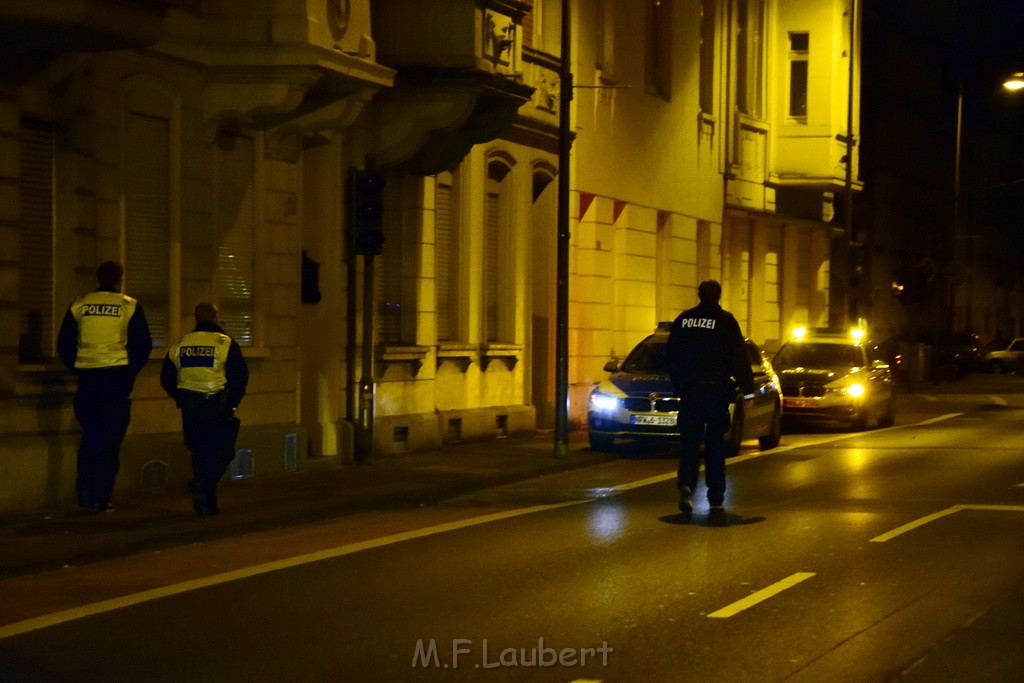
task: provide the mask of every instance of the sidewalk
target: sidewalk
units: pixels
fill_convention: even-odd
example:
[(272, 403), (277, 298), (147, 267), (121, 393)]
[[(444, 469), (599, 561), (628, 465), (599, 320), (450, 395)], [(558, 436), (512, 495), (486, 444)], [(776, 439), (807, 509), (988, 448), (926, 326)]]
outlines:
[(363, 463), (311, 469), (234, 481), (224, 479), (218, 491), (221, 514), (210, 517), (195, 516), (188, 491), (172, 489), (149, 493), (113, 494), (114, 511), (104, 514), (89, 514), (73, 506), (7, 513), (0, 518), (0, 578), (90, 562), (148, 550), (343, 516), (364, 511), (429, 505), (473, 491), (614, 460), (615, 454), (593, 452), (588, 448), (585, 432), (570, 434), (568, 454), (559, 460), (554, 457), (554, 433), (547, 432), (532, 436), (453, 444), (442, 449), (399, 456), (382, 457)]

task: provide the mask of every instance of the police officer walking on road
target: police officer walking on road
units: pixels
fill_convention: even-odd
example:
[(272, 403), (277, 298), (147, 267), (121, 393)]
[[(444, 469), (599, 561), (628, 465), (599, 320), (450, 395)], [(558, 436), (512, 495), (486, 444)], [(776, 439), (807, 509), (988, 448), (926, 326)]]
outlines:
[(173, 344), (166, 354), (161, 371), (161, 385), (181, 410), (184, 441), (191, 454), (193, 477), (190, 486), (194, 509), (201, 517), (219, 513), (215, 488), (233, 459), (240, 422), (234, 414), (246, 391), (249, 372), (239, 345), (218, 325), (218, 309), (211, 303), (199, 302), (194, 311), (196, 326)]
[(724, 500), (726, 487), (725, 462), (728, 447), (724, 437), (730, 425), (729, 406), (734, 401), (737, 384), (747, 400), (753, 398), (754, 380), (742, 332), (734, 316), (720, 307), (721, 284), (714, 280), (706, 280), (698, 286), (699, 305), (681, 313), (673, 322), (666, 348), (667, 359), (676, 394), (680, 401), (678, 424), (681, 437), (681, 448), (677, 483), (679, 494), (678, 506), (681, 513), (688, 514), (693, 510), (693, 496), (698, 480), (700, 443), (704, 443), (705, 479), (712, 518), (724, 518)]
[(124, 269), (118, 262), (108, 261), (101, 264), (96, 271), (98, 286), (96, 290), (77, 299), (69, 306), (58, 333), (57, 345), (59, 358), (77, 377), (77, 389), (74, 399), (74, 413), (83, 430), (78, 449), (76, 486), (79, 505), (91, 513), (111, 511), (110, 499), (120, 464), (120, 449), (130, 421), (130, 395), (137, 375), (147, 362), (153, 344), (142, 306), (133, 298), (121, 293)]

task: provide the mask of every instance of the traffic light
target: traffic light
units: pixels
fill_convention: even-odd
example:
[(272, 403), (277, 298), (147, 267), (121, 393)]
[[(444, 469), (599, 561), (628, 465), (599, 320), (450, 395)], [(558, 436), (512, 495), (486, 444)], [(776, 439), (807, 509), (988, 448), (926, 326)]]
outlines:
[(352, 168), (349, 175), (348, 224), (352, 253), (358, 255), (380, 255), (384, 238), (382, 226), (384, 177), (377, 172), (360, 170)]

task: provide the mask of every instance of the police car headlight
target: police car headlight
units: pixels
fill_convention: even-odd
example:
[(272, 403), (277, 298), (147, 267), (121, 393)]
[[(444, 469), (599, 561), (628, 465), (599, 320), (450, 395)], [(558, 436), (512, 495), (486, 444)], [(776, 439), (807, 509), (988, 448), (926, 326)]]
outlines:
[(597, 392), (591, 394), (590, 400), (592, 408), (596, 411), (603, 412), (610, 412), (616, 410), (619, 406), (619, 398), (617, 397)]

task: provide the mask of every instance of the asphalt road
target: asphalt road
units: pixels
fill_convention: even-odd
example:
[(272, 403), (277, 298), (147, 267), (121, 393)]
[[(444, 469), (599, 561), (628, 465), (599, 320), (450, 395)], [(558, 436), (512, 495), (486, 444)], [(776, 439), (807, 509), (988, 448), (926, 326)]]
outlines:
[(420, 680), (549, 681), (890, 681), (1021, 680), (1024, 600), (1024, 395), (949, 396), (904, 409), (896, 427), (856, 433), (797, 426), (773, 452), (748, 449), (730, 462), (727, 525), (711, 525), (703, 500), (689, 520), (676, 514), (672, 459), (633, 454), (611, 463), (475, 493), (419, 510), (390, 511), (157, 552), (82, 568), (75, 574), (27, 576), (0, 584), (0, 596), (18, 609), (18, 621), (0, 627), (0, 681), (416, 681)]

